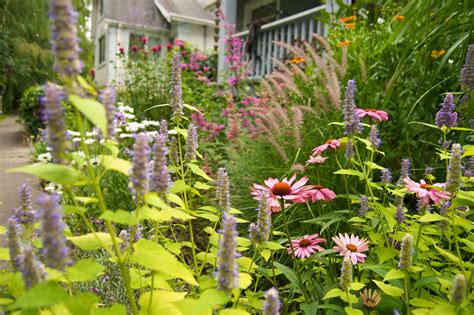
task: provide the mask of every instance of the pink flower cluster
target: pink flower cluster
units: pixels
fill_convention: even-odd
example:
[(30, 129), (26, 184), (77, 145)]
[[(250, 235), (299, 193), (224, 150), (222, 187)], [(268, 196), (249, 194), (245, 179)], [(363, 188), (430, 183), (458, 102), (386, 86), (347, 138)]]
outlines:
[(215, 138), (225, 127), (223, 124), (217, 124), (212, 122), (208, 122), (203, 114), (196, 112), (192, 114), (192, 119), (195, 125), (202, 130), (209, 133), (208, 137), (208, 141), (209, 141)]
[(224, 16), (222, 12), (217, 15), (223, 23), (226, 31), (225, 50), (225, 55), (224, 59), (227, 64), (228, 62), (228, 69), (230, 73), (230, 76), (227, 81), (229, 85), (234, 86), (244, 79), (248, 75), (248, 71), (246, 69), (247, 65), (242, 56), (243, 41), (241, 38), (234, 36), (235, 25), (226, 22)]
[(320, 145), (313, 149), (313, 152), (309, 159), (306, 161), (306, 165), (313, 164), (321, 164), (325, 162), (328, 158), (327, 157), (323, 157), (321, 154), (328, 149), (336, 150), (336, 149), (340, 147), (340, 139), (329, 139), (331, 140), (327, 140), (324, 144)]

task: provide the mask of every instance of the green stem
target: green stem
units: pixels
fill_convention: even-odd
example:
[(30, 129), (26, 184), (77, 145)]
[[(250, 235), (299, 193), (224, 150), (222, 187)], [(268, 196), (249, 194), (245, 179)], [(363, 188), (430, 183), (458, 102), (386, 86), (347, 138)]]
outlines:
[(410, 305), (409, 307), (410, 302), (409, 297), (410, 283), (410, 279), (409, 272), (407, 271), (405, 271), (405, 300), (407, 312), (407, 315), (410, 314)]

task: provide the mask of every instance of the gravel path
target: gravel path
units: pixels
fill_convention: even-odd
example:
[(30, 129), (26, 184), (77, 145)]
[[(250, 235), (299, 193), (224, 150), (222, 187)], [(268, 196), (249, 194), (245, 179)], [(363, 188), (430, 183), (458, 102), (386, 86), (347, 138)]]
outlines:
[(38, 180), (34, 177), (19, 173), (4, 173), (8, 169), (30, 163), (30, 148), (26, 142), (21, 124), (16, 121), (19, 118), (16, 116), (9, 116), (0, 122), (0, 225), (5, 226), (7, 219), (9, 216), (12, 208), (18, 206), (18, 196), (17, 189), (20, 184), (29, 183), (32, 187), (32, 193), (33, 201), (36, 200), (39, 184)]

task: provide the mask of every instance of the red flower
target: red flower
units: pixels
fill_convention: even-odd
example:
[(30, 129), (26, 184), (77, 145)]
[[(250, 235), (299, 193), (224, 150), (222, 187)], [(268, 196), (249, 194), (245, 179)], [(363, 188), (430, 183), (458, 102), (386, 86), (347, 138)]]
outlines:
[(148, 38), (146, 36), (142, 36), (140, 39), (140, 42), (144, 45), (146, 45), (148, 42)]
[(170, 43), (167, 43), (166, 46), (167, 50), (171, 50), (173, 47), (174, 46)]
[(161, 51), (162, 47), (161, 45), (154, 45), (151, 49), (153, 53), (157, 53), (157, 52)]
[(139, 49), (137, 45), (133, 45), (132, 44), (131, 49), (133, 52), (137, 52)]
[(92, 78), (95, 78), (95, 70), (93, 67), (90, 71), (90, 76), (91, 74)]
[(120, 55), (124, 55), (125, 51), (125, 48), (121, 47), (119, 47), (119, 53)]

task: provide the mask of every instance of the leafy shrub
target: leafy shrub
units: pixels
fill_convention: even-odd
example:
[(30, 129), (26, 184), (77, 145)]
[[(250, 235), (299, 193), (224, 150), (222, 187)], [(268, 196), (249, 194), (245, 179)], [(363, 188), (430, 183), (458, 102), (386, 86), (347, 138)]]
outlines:
[(41, 112), (40, 97), (42, 97), (43, 93), (42, 87), (38, 86), (32, 86), (24, 91), (19, 104), (19, 112), (20, 118), (27, 134), (31, 136), (37, 137), (40, 129), (44, 129), (44, 124), (41, 118)]

